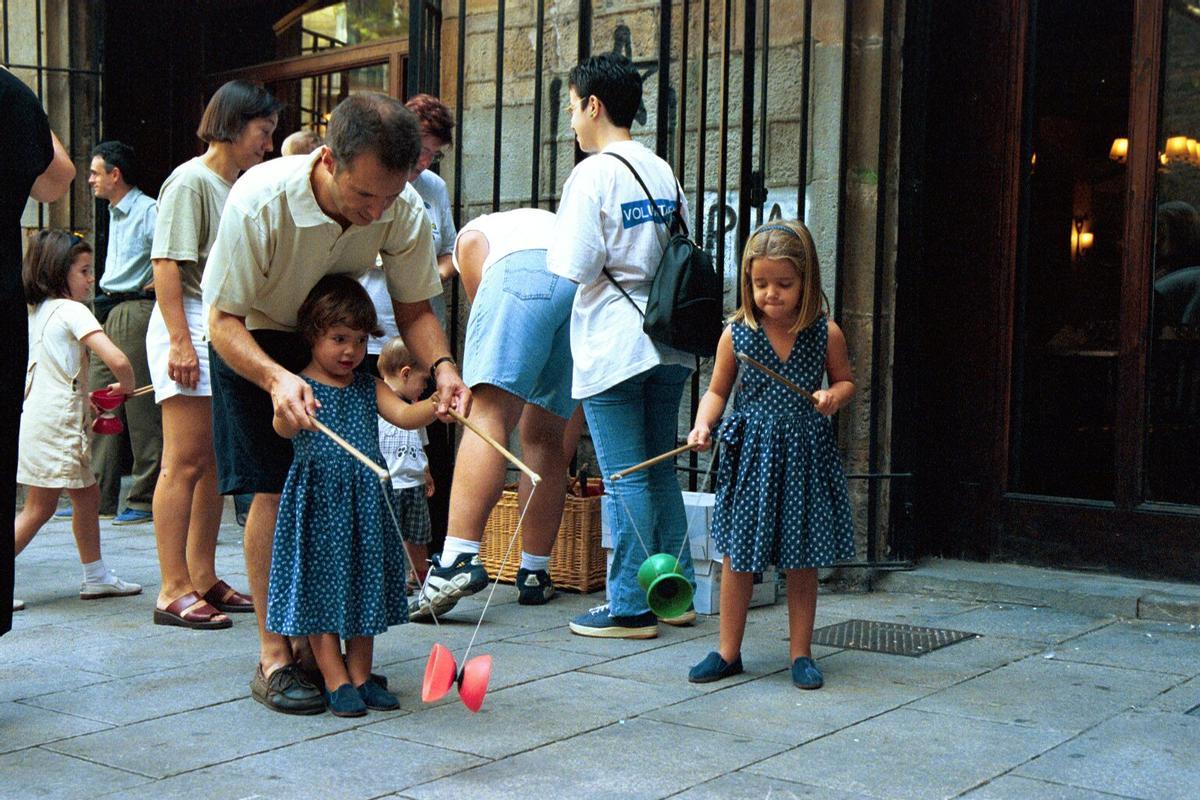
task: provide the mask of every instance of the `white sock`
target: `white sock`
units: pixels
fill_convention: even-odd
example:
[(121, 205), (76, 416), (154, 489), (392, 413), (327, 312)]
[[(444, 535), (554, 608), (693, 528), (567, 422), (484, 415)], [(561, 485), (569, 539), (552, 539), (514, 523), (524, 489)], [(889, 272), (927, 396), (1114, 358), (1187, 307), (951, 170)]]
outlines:
[(443, 566), (449, 566), (459, 554), (464, 554), (478, 555), (480, 551), (480, 542), (449, 536), (445, 539), (444, 546), (438, 562)]
[(84, 574), (84, 581), (88, 583), (102, 583), (109, 582), (109, 571), (102, 558), (90, 563), (83, 564)]
[(548, 567), (550, 560), (550, 556), (538, 556), (522, 551), (521, 556), (520, 568), (532, 571), (548, 571)]

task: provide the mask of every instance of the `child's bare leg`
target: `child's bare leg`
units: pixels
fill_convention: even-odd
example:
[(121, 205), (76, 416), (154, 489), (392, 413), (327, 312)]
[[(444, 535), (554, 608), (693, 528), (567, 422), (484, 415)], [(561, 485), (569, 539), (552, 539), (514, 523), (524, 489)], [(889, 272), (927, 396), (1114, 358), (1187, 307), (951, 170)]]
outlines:
[(99, 484), (92, 484), (91, 486), (79, 489), (68, 489), (67, 491), (73, 505), (72, 528), (81, 564), (90, 564), (101, 559), (100, 533), (98, 512), (99, 504)]
[(361, 636), (349, 639), (346, 643), (346, 664), (351, 684), (356, 687), (361, 686), (369, 680), (373, 656), (373, 636)]
[(308, 641), (325, 683), (326, 690), (332, 692), (344, 684), (351, 682), (347, 669), (346, 663), (342, 658), (341, 641), (335, 633), (321, 633), (308, 636)]
[(15, 538), (15, 554), (20, 554), (40, 529), (51, 517), (56, 509), (61, 490), (42, 487), (28, 487), (25, 503), (21, 511), (14, 520)]
[(404, 547), (416, 580), (418, 584), (423, 584), (429, 566), (428, 544), (424, 543), (416, 543), (404, 542)]
[(814, 624), (817, 595), (817, 571), (814, 567), (809, 569), (787, 570), (787, 598), (789, 619), (790, 661), (802, 656), (811, 657), (811, 644)]
[(723, 560), (721, 582), (719, 636), (719, 654), (724, 661), (731, 664), (739, 655), (744, 634), (747, 615), (753, 588), (753, 573), (732, 571), (728, 555)]

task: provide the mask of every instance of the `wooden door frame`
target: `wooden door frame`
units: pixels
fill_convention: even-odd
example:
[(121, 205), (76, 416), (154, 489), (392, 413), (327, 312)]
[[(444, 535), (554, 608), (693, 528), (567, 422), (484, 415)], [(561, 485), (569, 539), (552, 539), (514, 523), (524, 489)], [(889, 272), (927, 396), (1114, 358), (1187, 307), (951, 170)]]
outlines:
[(266, 84), (298, 79), (382, 64), (388, 64), (388, 94), (398, 99), (404, 99), (404, 73), (409, 47), (407, 37), (398, 37), (282, 59), (210, 74), (206, 78), (210, 91), (230, 80), (239, 79), (256, 81)]
[(1020, 258), (1019, 245), (1023, 167), (1027, 158), (1023, 137), (1029, 20), (1027, 2), (1013, 0), (1009, 6), (1012, 92), (1004, 106), (1008, 176), (1003, 188), (1000, 244), (1008, 270), (1000, 290), (1003, 319), (998, 326), (1002, 367), (998, 369), (996, 435), (988, 515), (993, 536), (992, 557), (1057, 561), (1064, 552), (1075, 566), (1100, 566), (1131, 574), (1193, 579), (1200, 573), (1200, 507), (1146, 502), (1145, 448), (1150, 291), (1153, 272), (1158, 126), (1160, 117), (1165, 5), (1157, 0), (1136, 0), (1133, 11), (1126, 205), (1124, 234), (1126, 245), (1119, 312), (1118, 381), (1114, 498), (1112, 502), (1032, 495), (1009, 491), (1011, 468), (1013, 345), (1016, 335), (1016, 279)]

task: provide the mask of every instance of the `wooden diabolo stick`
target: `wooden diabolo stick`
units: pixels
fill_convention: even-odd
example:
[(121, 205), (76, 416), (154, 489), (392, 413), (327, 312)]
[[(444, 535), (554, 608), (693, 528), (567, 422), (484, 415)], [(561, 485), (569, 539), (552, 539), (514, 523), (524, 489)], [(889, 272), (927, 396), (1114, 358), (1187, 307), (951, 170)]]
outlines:
[[(539, 475), (492, 437), (480, 429), (466, 417), (453, 408), (448, 408), (449, 414), (456, 420), (482, 439), (528, 476), (535, 487), (541, 480)], [(433, 399), (436, 404), (436, 395)]]
[(611, 480), (616, 481), (632, 473), (659, 463), (687, 451), (694, 449), (700, 445), (696, 444), (685, 444), (628, 468), (614, 473), (610, 477)]
[(811, 393), (794, 382), (742, 352), (736, 352), (736, 358), (762, 372), (808, 400), (815, 405), (816, 401)]
[(147, 385), (136, 389), (129, 393), (126, 398), (138, 397), (155, 391), (153, 385)]
[(366, 466), (381, 480), (386, 480), (390, 477), (387, 471), (332, 430), (314, 417), (309, 418), (317, 428), (350, 454)]

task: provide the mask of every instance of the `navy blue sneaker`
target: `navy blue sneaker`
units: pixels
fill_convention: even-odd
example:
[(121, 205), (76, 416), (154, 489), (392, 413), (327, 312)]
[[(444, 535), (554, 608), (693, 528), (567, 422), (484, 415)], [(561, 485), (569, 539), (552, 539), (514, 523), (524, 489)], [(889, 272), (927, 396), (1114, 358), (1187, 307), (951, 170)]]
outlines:
[(811, 657), (797, 657), (791, 667), (791, 673), (793, 684), (798, 688), (808, 690), (820, 689), (823, 685), (823, 675)]
[(696, 683), (707, 683), (743, 673), (742, 661), (739, 654), (732, 663), (725, 662), (718, 652), (712, 651), (703, 660), (691, 668), (688, 675), (689, 682)]
[(431, 566), (423, 590), (417, 600), (417, 609), (410, 611), (410, 620), (417, 622), (430, 621), (434, 615), (440, 616), (453, 608), (460, 599), (474, 594), (486, 586), (488, 582), (488, 576), (478, 554), (460, 553), (449, 566), (442, 567), (438, 555), (431, 557)]
[(609, 612), (609, 605), (605, 604), (591, 609), (587, 612), (574, 618), (569, 625), (571, 632), (583, 636), (602, 638), (646, 639), (658, 637), (657, 619), (653, 612), (648, 611), (632, 616), (612, 616)]
[(327, 707), (335, 716), (344, 717), (359, 717), (367, 714), (367, 706), (357, 690), (349, 683), (345, 683), (332, 692), (325, 690), (324, 695)]
[(519, 591), (518, 603), (522, 605), (542, 605), (549, 601), (555, 594), (555, 588), (547, 570), (529, 570), (522, 568), (517, 571), (516, 584)]

